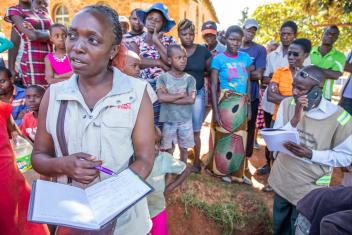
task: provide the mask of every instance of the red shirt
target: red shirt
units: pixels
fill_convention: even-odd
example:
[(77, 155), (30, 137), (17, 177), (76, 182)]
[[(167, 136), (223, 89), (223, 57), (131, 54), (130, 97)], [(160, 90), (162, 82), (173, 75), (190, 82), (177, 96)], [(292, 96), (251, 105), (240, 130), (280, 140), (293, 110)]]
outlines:
[(29, 112), (24, 115), (22, 120), (22, 124), (20, 128), (23, 135), (28, 138), (32, 141), (34, 142), (37, 129), (38, 122), (37, 118), (34, 117), (34, 112)]

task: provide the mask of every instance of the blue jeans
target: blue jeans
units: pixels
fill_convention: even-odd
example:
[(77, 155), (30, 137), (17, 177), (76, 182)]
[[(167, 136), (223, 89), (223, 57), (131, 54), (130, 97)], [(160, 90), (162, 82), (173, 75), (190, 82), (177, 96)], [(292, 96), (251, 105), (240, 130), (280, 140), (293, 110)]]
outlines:
[(196, 91), (196, 94), (195, 101), (192, 108), (192, 116), (193, 132), (200, 132), (205, 116), (206, 103), (206, 99), (204, 87), (199, 90)]

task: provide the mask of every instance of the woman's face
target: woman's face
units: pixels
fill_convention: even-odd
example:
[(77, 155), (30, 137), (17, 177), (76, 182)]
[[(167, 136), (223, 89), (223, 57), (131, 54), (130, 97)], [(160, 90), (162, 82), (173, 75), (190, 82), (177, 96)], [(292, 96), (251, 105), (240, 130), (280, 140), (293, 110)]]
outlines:
[(237, 54), (239, 48), (240, 48), (242, 41), (243, 35), (240, 35), (242, 34), (235, 32), (230, 33), (226, 39), (227, 51), (231, 53), (232, 54)]
[(185, 47), (189, 47), (193, 45), (195, 37), (195, 34), (193, 30), (191, 29), (186, 29), (184, 30), (180, 30), (178, 34), (181, 41), (181, 44)]
[(157, 31), (155, 32), (160, 32), (165, 20), (162, 14), (158, 11), (150, 11), (146, 16), (145, 22), (145, 26), (150, 34), (151, 33), (153, 33), (155, 29)]
[(33, 0), (32, 3), (32, 8), (36, 10), (40, 10), (43, 11), (48, 12), (49, 0)]
[(289, 47), (288, 52), (288, 58), (289, 66), (295, 68), (301, 68), (304, 62), (304, 61), (308, 55), (308, 53), (305, 53), (303, 49), (300, 45), (295, 44), (291, 44)]
[(110, 58), (114, 58), (118, 50), (118, 46), (115, 45), (115, 36), (111, 29), (112, 25), (111, 24), (105, 15), (95, 12), (89, 12), (83, 10), (74, 17), (68, 31), (68, 35), (66, 41), (66, 49), (74, 72), (79, 75), (88, 77), (96, 75), (107, 69), (109, 65)]

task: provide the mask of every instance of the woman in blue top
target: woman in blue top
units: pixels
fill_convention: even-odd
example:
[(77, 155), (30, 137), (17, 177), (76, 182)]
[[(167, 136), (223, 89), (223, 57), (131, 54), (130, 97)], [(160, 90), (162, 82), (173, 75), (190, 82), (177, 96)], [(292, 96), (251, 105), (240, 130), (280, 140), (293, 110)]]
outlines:
[[(239, 26), (230, 26), (227, 30), (225, 35), (227, 50), (214, 57), (211, 63), (211, 85), (213, 116), (210, 145), (208, 169), (217, 175), (223, 176), (223, 180), (230, 182), (235, 181), (251, 184), (250, 180), (244, 176), (245, 150), (247, 138), (247, 117), (250, 117), (250, 84), (248, 80), (249, 72), (253, 70), (252, 60), (247, 53), (238, 51), (241, 45), (244, 34), (242, 30)], [(218, 85), (220, 82), (220, 95), (218, 95)]]

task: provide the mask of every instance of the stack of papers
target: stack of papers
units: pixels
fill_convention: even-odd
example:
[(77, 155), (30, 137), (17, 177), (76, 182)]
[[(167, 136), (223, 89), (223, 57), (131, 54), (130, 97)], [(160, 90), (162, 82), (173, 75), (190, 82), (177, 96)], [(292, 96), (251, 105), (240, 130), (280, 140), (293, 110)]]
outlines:
[(260, 131), (260, 133), (266, 144), (269, 150), (275, 152), (275, 151), (285, 153), (300, 160), (307, 162), (312, 163), (311, 161), (305, 158), (301, 158), (296, 156), (291, 152), (285, 148), (283, 144), (289, 141), (294, 142), (292, 143), (300, 144), (299, 133), (295, 130), (276, 129), (272, 128), (265, 128)]

